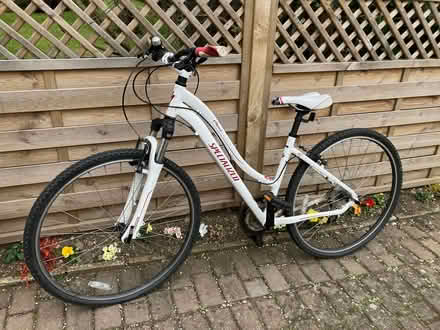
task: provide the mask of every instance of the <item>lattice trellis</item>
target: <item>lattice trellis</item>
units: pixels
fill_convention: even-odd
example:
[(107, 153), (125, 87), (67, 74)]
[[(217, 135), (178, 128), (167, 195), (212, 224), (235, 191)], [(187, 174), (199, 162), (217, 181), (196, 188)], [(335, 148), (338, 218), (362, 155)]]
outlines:
[(275, 52), (274, 61), (285, 63), (332, 62), (411, 59), (419, 59), (440, 58), (440, 2), (415, 0), (407, 1), (394, 0), (390, 1), (384, 0), (365, 1), (351, 0), (280, 0), (277, 24)]
[(168, 49), (175, 51), (183, 47), (202, 46), (209, 44), (226, 46), (231, 53), (240, 53), (241, 47), (244, 12), (242, 0), (60, 0), (53, 9), (42, 0), (34, 0), (22, 10), (13, 0), (1, 0), (0, 9), (0, 59), (35, 58), (69, 58), (88, 57), (133, 56), (143, 50), (151, 35), (160, 35)]

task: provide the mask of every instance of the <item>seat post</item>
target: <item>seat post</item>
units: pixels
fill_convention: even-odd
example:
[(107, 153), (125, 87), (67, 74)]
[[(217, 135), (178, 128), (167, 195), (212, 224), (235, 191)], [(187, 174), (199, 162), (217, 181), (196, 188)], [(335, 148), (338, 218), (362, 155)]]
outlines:
[(297, 109), (296, 112), (297, 113), (295, 119), (294, 123), (291, 130), (289, 134), (290, 137), (294, 137), (297, 138), (298, 136), (298, 131), (304, 116), (307, 113), (303, 111)]

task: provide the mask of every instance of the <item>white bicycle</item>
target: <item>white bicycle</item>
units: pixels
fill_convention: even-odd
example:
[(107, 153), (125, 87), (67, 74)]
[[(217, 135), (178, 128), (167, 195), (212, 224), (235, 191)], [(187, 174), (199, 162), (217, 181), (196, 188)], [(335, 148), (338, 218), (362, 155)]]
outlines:
[[(274, 105), (288, 104), (297, 113), (275, 175), (271, 177), (259, 173), (249, 166), (238, 152), (215, 116), (202, 101), (186, 89), (187, 81), (205, 56), (221, 56), (222, 48), (210, 46), (183, 50), (175, 55), (168, 52), (160, 45), (160, 41), (153, 39), (150, 51), (151, 57), (175, 68), (178, 74), (173, 97), (163, 117), (152, 121), (152, 134), (142, 139), (136, 149), (124, 149), (102, 152), (80, 161), (65, 170), (50, 183), (35, 202), (29, 215), (24, 232), (24, 249), (26, 263), (33, 276), (45, 290), (64, 301), (78, 304), (97, 305), (115, 304), (134, 299), (156, 288), (172, 274), (190, 253), (193, 242), (199, 233), (201, 209), (199, 195), (194, 184), (184, 170), (164, 156), (169, 142), (173, 138), (176, 120), (191, 127), (243, 200), (241, 221), (246, 231), (260, 243), (263, 231), (285, 224), (294, 241), (307, 252), (317, 257), (337, 257), (349, 254), (363, 246), (381, 231), (395, 208), (399, 198), (402, 181), (401, 161), (395, 148), (387, 138), (375, 131), (359, 128), (345, 130), (328, 137), (306, 152), (295, 146), (300, 123), (315, 120), (314, 111), (328, 107), (332, 104), (331, 96), (312, 93), (301, 96), (280, 97), (273, 100)], [(271, 189), (259, 200), (255, 200), (232, 162), (255, 181)], [(281, 199), (279, 191), (289, 163), (297, 167), (289, 181), (286, 194)], [(161, 129), (162, 137), (158, 143), (156, 136)]]

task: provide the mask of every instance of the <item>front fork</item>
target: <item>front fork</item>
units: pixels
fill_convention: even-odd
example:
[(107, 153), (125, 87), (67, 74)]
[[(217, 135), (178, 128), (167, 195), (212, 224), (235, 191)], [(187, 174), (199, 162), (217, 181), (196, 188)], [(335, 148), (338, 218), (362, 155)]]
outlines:
[[(148, 136), (139, 144), (138, 148), (145, 150), (146, 145), (148, 148), (148, 163), (146, 167), (141, 159), (132, 182), (127, 200), (122, 212), (117, 221), (117, 224), (124, 224), (125, 229), (121, 238), (121, 242), (128, 243), (133, 239), (139, 238), (139, 231), (141, 227), (145, 225), (144, 219), (152, 197), (153, 192), (157, 184), (163, 165), (163, 160), (168, 144), (169, 139), (174, 132), (174, 121), (172, 126), (163, 125), (167, 119), (160, 120), (160, 127), (152, 125), (152, 136)], [(157, 133), (161, 126), (163, 129), (163, 137), (159, 147), (156, 139)], [(141, 193), (141, 185), (145, 181)], [(166, 131), (172, 130), (171, 134)], [(135, 207), (134, 216), (132, 214)], [(135, 203), (138, 199), (138, 204)]]

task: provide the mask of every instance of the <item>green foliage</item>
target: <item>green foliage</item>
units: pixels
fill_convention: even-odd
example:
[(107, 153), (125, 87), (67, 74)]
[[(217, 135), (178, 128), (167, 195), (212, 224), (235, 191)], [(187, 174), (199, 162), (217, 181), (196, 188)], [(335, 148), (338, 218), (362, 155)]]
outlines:
[[(43, 37), (36, 45), (38, 49), (47, 54), (52, 47), (52, 44)], [(0, 19), (9, 25), (11, 25), (16, 21), (17, 15), (12, 12), (6, 12), (0, 16)], [(25, 23), (18, 32), (26, 39), (30, 38), (34, 30), (29, 24)], [(91, 36), (96, 35), (92, 28), (85, 24), (79, 29), (79, 33), (86, 38), (90, 38)], [(64, 32), (59, 25), (55, 23), (48, 29), (52, 34), (59, 39), (63, 36)], [(78, 16), (74, 13), (70, 11), (64, 11), (63, 16), (64, 20), (71, 25), (74, 23)], [(12, 40), (6, 45), (9, 51), (14, 54), (22, 47), (19, 42)], [(47, 17), (46, 13), (36, 12), (31, 15), (34, 20), (41, 24)], [(67, 44), (69, 48), (75, 51), (81, 48), (81, 44), (75, 39), (71, 39)], [(98, 38), (94, 45), (100, 48), (104, 48), (106, 43), (102, 38)], [(2, 32), (0, 29), (0, 38), (4, 37)]]
[(415, 197), (418, 200), (422, 202), (432, 201), (435, 200), (440, 197), (440, 184), (431, 184), (433, 185), (425, 186), (427, 187), (417, 189)]
[(431, 201), (435, 199), (435, 195), (434, 194), (431, 190), (427, 189), (417, 190), (416, 193), (415, 198), (419, 201), (424, 202)]
[(375, 207), (379, 208), (383, 208), (385, 205), (385, 195), (382, 193), (377, 193), (379, 194), (375, 194), (371, 197), (375, 200), (376, 204)]
[(6, 250), (6, 252), (3, 257), (3, 261), (5, 264), (9, 264), (13, 263), (17, 261), (23, 261), (24, 259), (23, 248), (23, 244), (21, 243), (17, 243), (10, 245)]

